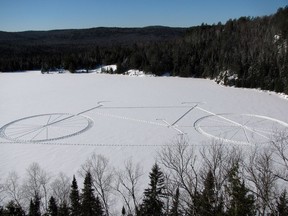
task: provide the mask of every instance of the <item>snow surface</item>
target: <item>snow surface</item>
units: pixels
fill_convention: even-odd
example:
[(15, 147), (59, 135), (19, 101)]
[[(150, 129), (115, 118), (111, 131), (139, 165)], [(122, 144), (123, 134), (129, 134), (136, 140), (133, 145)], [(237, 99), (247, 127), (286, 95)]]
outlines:
[[(63, 74), (43, 75), (38, 71), (22, 73), (0, 73), (0, 128), (9, 123), (23, 118), (42, 114), (59, 113), (72, 114), (76, 115), (80, 113), (93, 121), (93, 125), (89, 130), (67, 138), (42, 142), (15, 142), (0, 137), (0, 176), (5, 176), (12, 171), (16, 171), (20, 176), (24, 175), (27, 167), (33, 162), (39, 163), (42, 168), (55, 175), (62, 171), (69, 176), (76, 174), (80, 167), (92, 153), (101, 154), (108, 158), (113, 166), (117, 168), (122, 166), (125, 160), (132, 158), (135, 163), (140, 162), (147, 174), (150, 170), (157, 154), (163, 145), (169, 144), (179, 136), (179, 130), (188, 137), (190, 144), (202, 146), (204, 142), (209, 142), (209, 138), (195, 130), (194, 125), (196, 121), (213, 113), (218, 114), (229, 113), (258, 115), (280, 120), (281, 122), (288, 123), (288, 101), (275, 94), (246, 89), (240, 89), (221, 86), (210, 80), (201, 79), (169, 77), (144, 77), (138, 78), (127, 76), (91, 73), (85, 74), (73, 74), (67, 73)], [(196, 104), (190, 102), (197, 102), (200, 109), (189, 110)], [(173, 126), (171, 125), (186, 113), (188, 113)], [(31, 118), (37, 124), (39, 120)]]

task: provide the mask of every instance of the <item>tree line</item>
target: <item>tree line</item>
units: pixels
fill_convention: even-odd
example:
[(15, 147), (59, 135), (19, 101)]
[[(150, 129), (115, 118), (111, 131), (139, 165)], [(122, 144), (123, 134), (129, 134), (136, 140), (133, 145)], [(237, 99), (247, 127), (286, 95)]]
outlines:
[(199, 77), (216, 79), (227, 85), (234, 85), (239, 87), (258, 88), (288, 93), (288, 29), (288, 5), (284, 8), (280, 8), (274, 15), (259, 17), (242, 17), (238, 19), (230, 19), (224, 24), (220, 23), (211, 25), (204, 24), (200, 26), (183, 29), (178, 29), (159, 27), (155, 27), (142, 30), (136, 29), (128, 33), (123, 30), (126, 40), (119, 36), (116, 29), (112, 29), (101, 38), (93, 39), (91, 31), (70, 32), (71, 36), (67, 35), (62, 38), (54, 32), (53, 36), (53, 42), (39, 42), (45, 33), (41, 32), (41, 37), (33, 36), (31, 40), (21, 42), (0, 42), (1, 53), (0, 62), (0, 71), (12, 71), (38, 69), (45, 71), (54, 68), (63, 68), (72, 72), (80, 68), (92, 69), (98, 65), (117, 64), (118, 68), (117, 73), (122, 73), (129, 69), (139, 69), (159, 75), (169, 73), (173, 76), (190, 77)]
[(288, 196), (287, 192), (288, 178), (288, 140), (287, 134), (280, 134), (274, 141), (265, 146), (248, 146), (244, 148), (214, 141), (198, 148), (190, 144), (182, 137), (159, 150), (156, 161), (149, 174), (149, 184), (145, 188), (143, 184), (144, 172), (140, 165), (135, 163), (131, 160), (127, 160), (123, 168), (117, 170), (111, 166), (108, 159), (102, 155), (92, 154), (81, 167), (77, 175), (79, 179), (84, 179), (83, 185), (80, 190), (75, 176), (71, 179), (62, 173), (53, 177), (46, 172), (35, 162), (27, 168), (25, 177), (22, 179), (13, 171), (0, 181), (0, 215), (7, 216), (103, 216), (115, 215), (138, 216), (200, 216), (204, 215), (245, 216), (261, 215), (280, 216), (288, 215)]

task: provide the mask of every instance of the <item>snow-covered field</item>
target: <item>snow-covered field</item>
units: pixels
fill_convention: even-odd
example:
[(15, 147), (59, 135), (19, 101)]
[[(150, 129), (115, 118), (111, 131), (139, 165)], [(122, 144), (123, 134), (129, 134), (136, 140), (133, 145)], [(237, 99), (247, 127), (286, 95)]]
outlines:
[(241, 89), (220, 86), (210, 80), (166, 77), (137, 77), (91, 73), (87, 74), (42, 74), (38, 72), (28, 72), (24, 73), (0, 73), (0, 175), (4, 176), (9, 172), (14, 171), (23, 176), (26, 168), (33, 162), (39, 163), (42, 168), (51, 173), (65, 172), (68, 176), (72, 176), (92, 153), (101, 154), (108, 158), (114, 167), (121, 167), (125, 160), (132, 158), (135, 163), (140, 162), (146, 172), (149, 172), (158, 150), (164, 145), (168, 145), (180, 136), (185, 136), (191, 145), (200, 145), (207, 144), (211, 138), (220, 139), (228, 145), (261, 145), (269, 140), (274, 130), (283, 130), (288, 128), (288, 100), (273, 93), (267, 93), (253, 90)]

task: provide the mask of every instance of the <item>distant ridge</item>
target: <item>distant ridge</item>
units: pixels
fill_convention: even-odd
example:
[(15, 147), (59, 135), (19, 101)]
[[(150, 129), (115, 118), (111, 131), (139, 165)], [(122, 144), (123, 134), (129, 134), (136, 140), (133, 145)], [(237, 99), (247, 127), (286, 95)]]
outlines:
[(146, 26), (148, 27), (136, 28), (106, 27), (101, 27), (85, 29), (66, 29), (43, 31), (34, 31), (12, 32), (0, 32), (0, 43), (7, 43), (11, 42), (23, 45), (33, 43), (37, 41), (37, 44), (46, 45), (69, 44), (88, 44), (93, 43), (91, 44), (102, 46), (100, 45), (115, 44), (121, 44), (137, 42), (141, 42), (154, 41), (175, 39), (183, 37), (187, 29), (188, 28), (180, 28), (161, 26)]

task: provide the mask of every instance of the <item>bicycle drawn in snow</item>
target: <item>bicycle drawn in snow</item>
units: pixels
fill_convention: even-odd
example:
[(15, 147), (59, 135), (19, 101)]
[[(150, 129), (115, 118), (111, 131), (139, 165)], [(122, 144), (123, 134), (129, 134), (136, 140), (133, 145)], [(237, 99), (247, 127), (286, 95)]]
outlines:
[[(79, 135), (87, 131), (94, 126), (94, 119), (83, 114), (90, 112), (94, 114), (105, 118), (116, 119), (123, 121), (129, 121), (133, 123), (149, 124), (154, 126), (172, 129), (179, 135), (189, 134), (192, 130), (201, 134), (207, 137), (229, 143), (240, 144), (246, 144), (267, 143), (274, 137), (276, 133), (287, 131), (288, 127), (287, 123), (270, 117), (251, 114), (217, 114), (201, 107), (199, 102), (186, 103), (176, 106), (131, 106), (127, 107), (123, 106), (104, 106), (104, 101), (100, 101), (97, 106), (76, 114), (62, 113), (56, 113), (36, 115), (19, 119), (11, 122), (5, 125), (0, 128), (0, 137), (14, 142), (37, 143), (55, 141)], [(170, 109), (170, 113), (177, 110), (178, 117), (173, 120), (164, 118), (155, 118), (153, 121), (149, 120), (140, 119), (140, 112), (137, 119), (137, 112), (141, 111), (150, 114), (157, 109), (160, 113), (166, 109)], [(202, 113), (200, 117), (192, 118), (196, 111)], [(129, 116), (132, 110), (136, 113), (136, 117)], [(124, 110), (121, 115), (117, 114), (116, 110)], [(109, 110), (109, 113), (103, 112)], [(189, 126), (185, 125), (189, 122)]]

